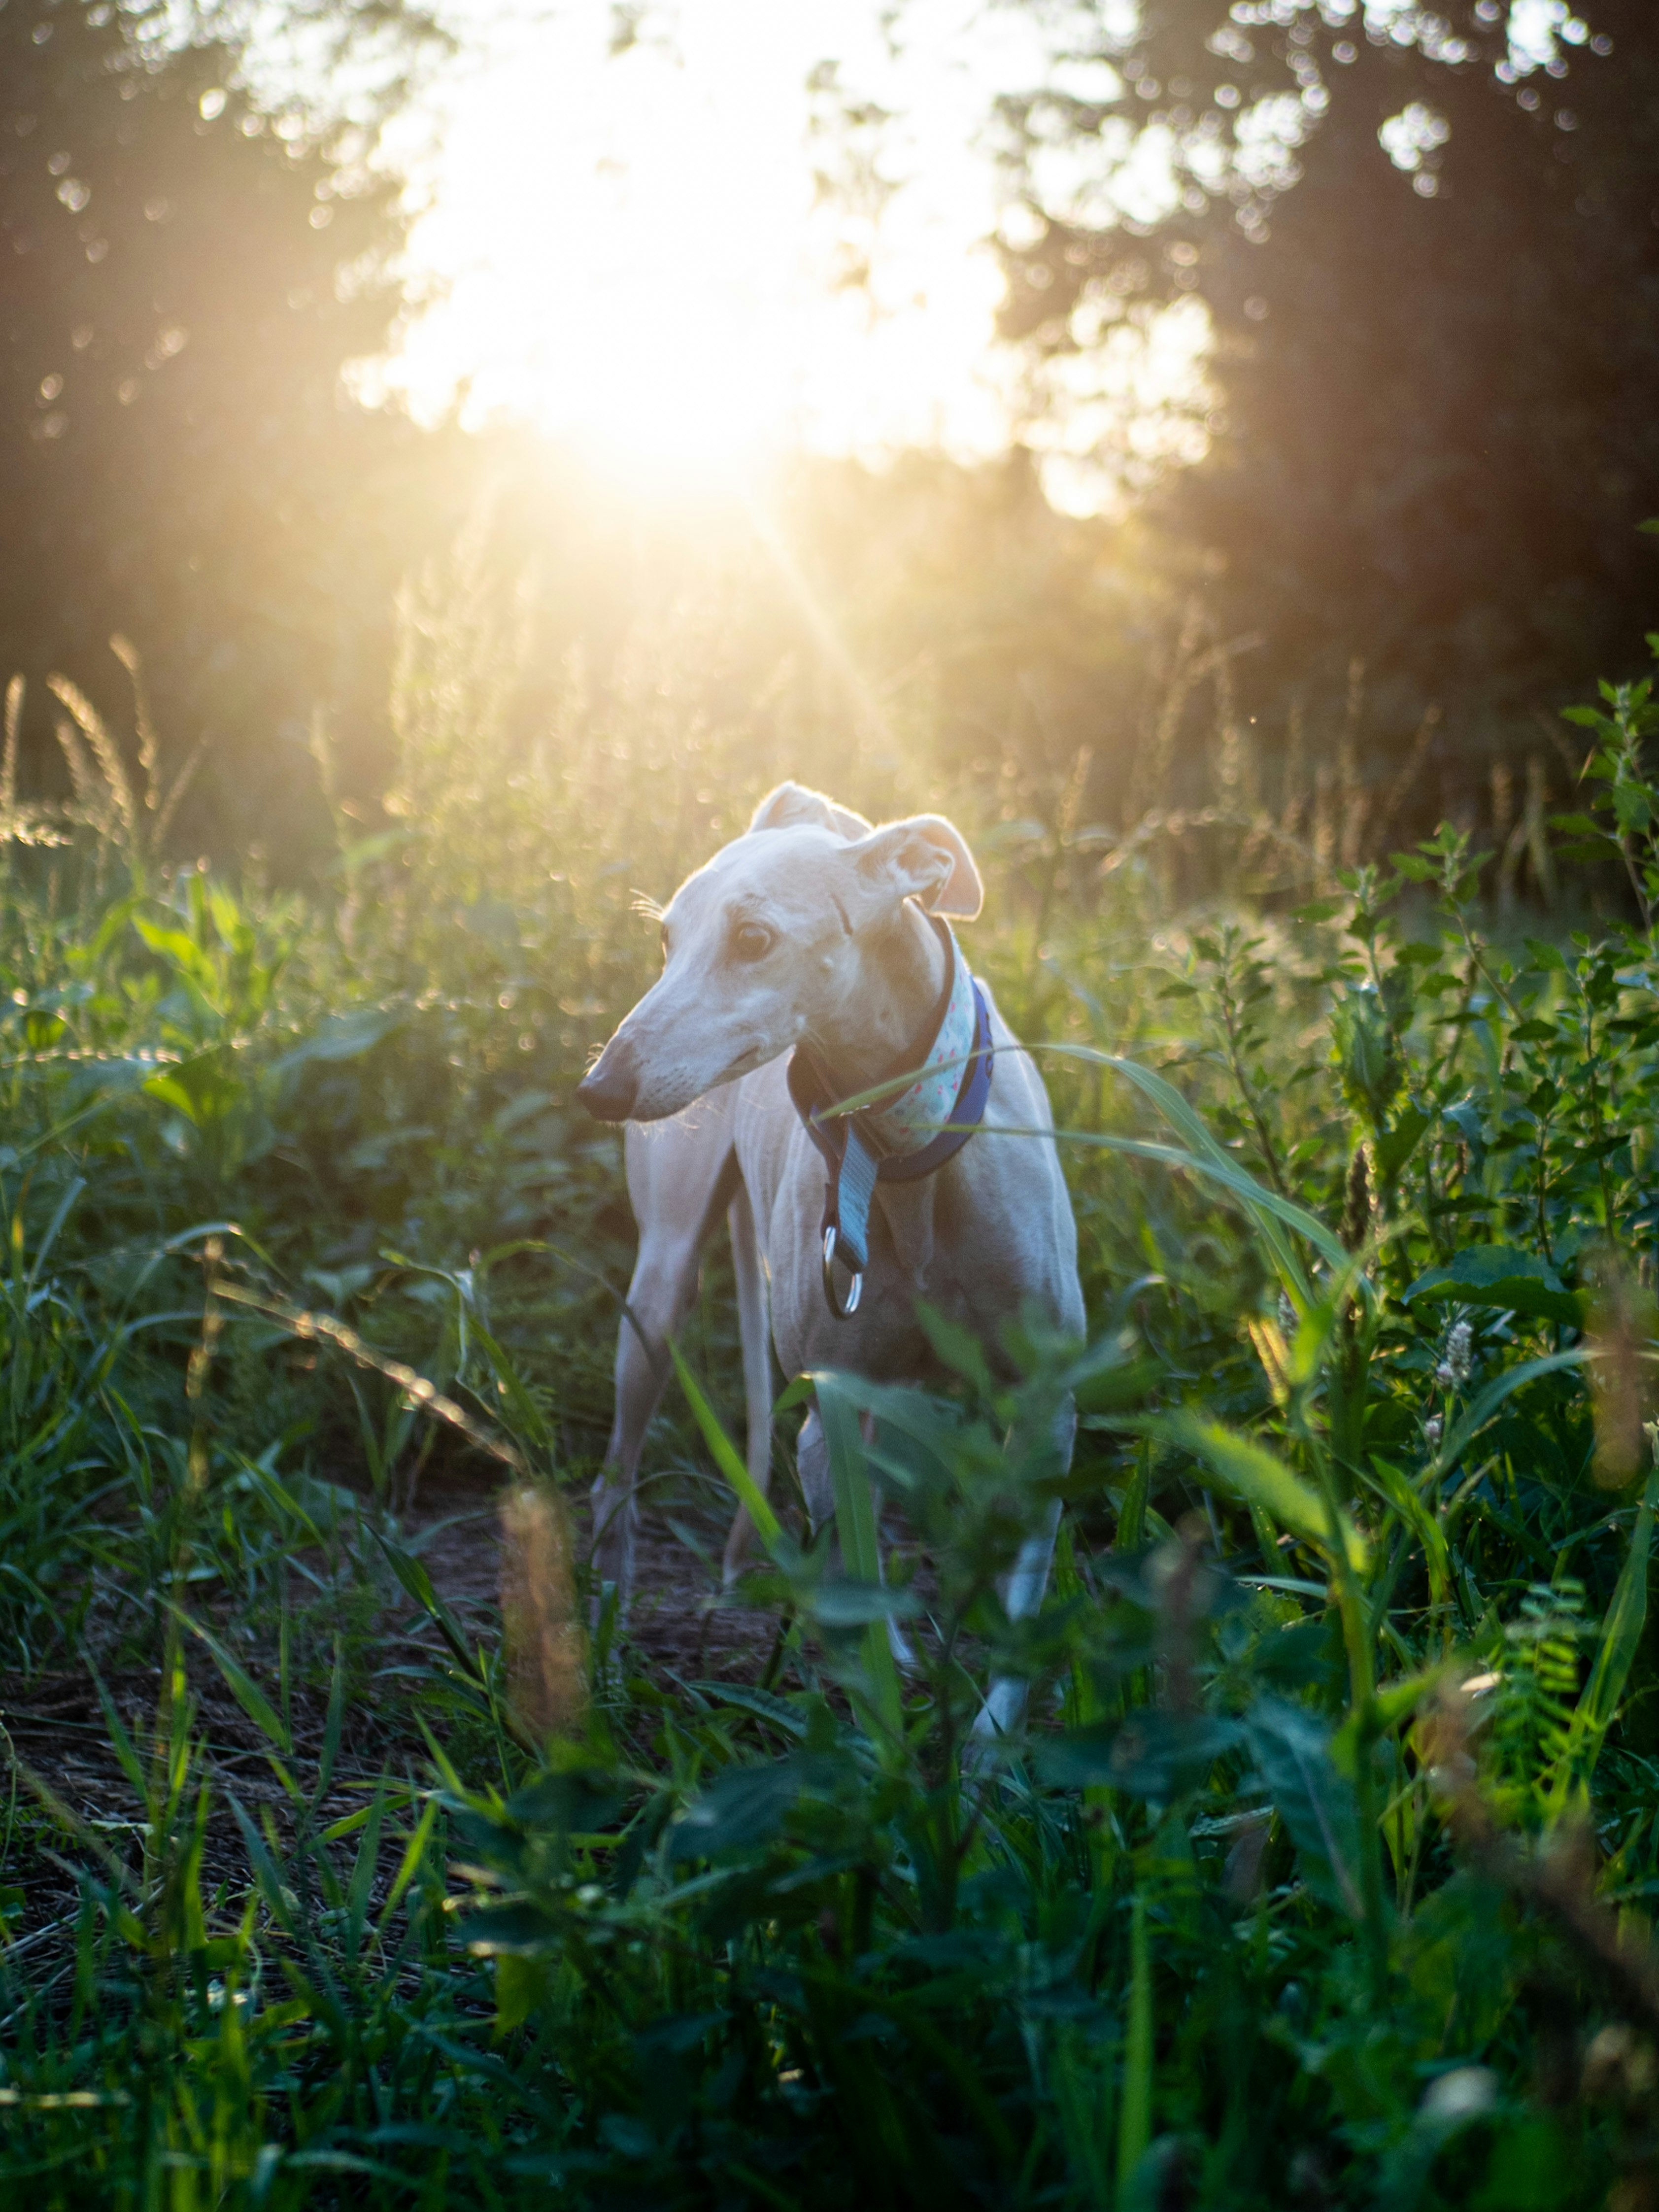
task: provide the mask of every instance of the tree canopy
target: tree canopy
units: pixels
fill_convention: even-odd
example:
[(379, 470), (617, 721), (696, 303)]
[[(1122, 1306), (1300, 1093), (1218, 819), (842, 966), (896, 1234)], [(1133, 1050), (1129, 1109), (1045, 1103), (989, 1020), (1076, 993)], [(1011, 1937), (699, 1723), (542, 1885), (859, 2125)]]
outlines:
[(1006, 328), (1050, 359), (1103, 344), (1155, 307), (1195, 294), (1213, 317), (1216, 400), (1204, 459), (1168, 474), (1151, 504), (1175, 544), (1207, 557), (1220, 620), (1266, 635), (1257, 685), (1278, 690), (1322, 670), (1334, 688), (1362, 655), (1392, 700), (1383, 721), (1401, 727), (1431, 698), (1492, 733), (1541, 699), (1629, 660), (1653, 614), (1654, 560), (1637, 526), (1659, 507), (1659, 51), (1648, 0), (1595, 0), (1580, 20), (1555, 1), (1508, 9), (1485, 0), (1438, 13), (1398, 0), (1148, 0), (1138, 9), (1098, 0), (1066, 11), (1048, 83), (1002, 107), (1018, 204), (1002, 243), (1011, 282)]
[(376, 117), (397, 94), (396, 40), (404, 63), (433, 33), (426, 18), (392, 5), (325, 8), (301, 0), (272, 26), (339, 44), (360, 33), (378, 46), (381, 67), (356, 71), (359, 113), (296, 99), (277, 108), (250, 90), (234, 10), (118, 9), (74, 0), (0, 0), (0, 668), (38, 678), (62, 667), (95, 690), (102, 675), (121, 684), (106, 641), (121, 631), (159, 668), (169, 723), (185, 743), (258, 698), (264, 713), (330, 689), (357, 644), (350, 631), (361, 595), (341, 588), (375, 538), (362, 514), (366, 479), (394, 428), (349, 404), (340, 382), (346, 363), (383, 349), (403, 301), (392, 261), (405, 231), (398, 181), (369, 162)]

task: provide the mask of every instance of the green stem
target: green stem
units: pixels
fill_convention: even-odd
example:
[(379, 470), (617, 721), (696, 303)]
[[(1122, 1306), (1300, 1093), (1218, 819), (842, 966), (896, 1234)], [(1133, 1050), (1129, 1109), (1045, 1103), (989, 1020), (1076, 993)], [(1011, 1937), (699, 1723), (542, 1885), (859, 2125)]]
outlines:
[(1144, 1892), (1138, 1885), (1133, 1897), (1131, 1937), (1131, 1975), (1122, 2094), (1120, 2113), (1117, 2166), (1118, 2202), (1121, 2210), (1127, 2203), (1130, 2183), (1151, 2142), (1153, 2053), (1153, 2023), (1150, 1948)]
[(1388, 1950), (1380, 1826), (1371, 1751), (1377, 1739), (1376, 1681), (1370, 1622), (1362, 1587), (1347, 1554), (1339, 1494), (1327, 1454), (1310, 1437), (1320, 1486), (1330, 1522), (1329, 1552), (1350, 1673), (1349, 1716), (1355, 1728), (1355, 1785), (1359, 1827), (1361, 1906), (1370, 1987), (1373, 2002), (1381, 2007), (1387, 1995)]

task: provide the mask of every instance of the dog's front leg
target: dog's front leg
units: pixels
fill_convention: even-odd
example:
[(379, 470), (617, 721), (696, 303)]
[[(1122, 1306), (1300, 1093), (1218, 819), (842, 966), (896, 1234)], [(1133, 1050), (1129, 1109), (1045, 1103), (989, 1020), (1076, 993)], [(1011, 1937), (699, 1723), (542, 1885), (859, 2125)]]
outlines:
[[(772, 1367), (767, 1281), (759, 1249), (753, 1207), (745, 1187), (740, 1182), (727, 1211), (737, 1292), (746, 1407), (748, 1474), (763, 1498), (767, 1496), (770, 1482), (772, 1431)], [(740, 1506), (729, 1532), (723, 1559), (723, 1581), (728, 1588), (737, 1580), (750, 1547), (754, 1527), (746, 1505)]]
[(593, 1600), (596, 1626), (608, 1587), (615, 1589), (620, 1617), (625, 1618), (632, 1592), (639, 1515), (635, 1486), (647, 1431), (672, 1368), (667, 1346), (696, 1294), (700, 1238), (679, 1222), (643, 1231), (626, 1311), (619, 1331), (615, 1370), (615, 1415), (604, 1465), (592, 1492), (592, 1554), (599, 1585)]

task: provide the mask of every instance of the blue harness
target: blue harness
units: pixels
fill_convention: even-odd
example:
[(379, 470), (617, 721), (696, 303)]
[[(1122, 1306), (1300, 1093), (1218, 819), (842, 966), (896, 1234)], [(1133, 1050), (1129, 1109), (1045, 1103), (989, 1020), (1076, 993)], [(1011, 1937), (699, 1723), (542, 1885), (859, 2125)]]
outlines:
[[(896, 1150), (891, 1107), (878, 1104), (842, 1114), (826, 1070), (809, 1047), (800, 1046), (792, 1055), (786, 1073), (792, 1102), (828, 1170), (823, 1227), (823, 1279), (827, 1303), (837, 1318), (848, 1318), (857, 1309), (869, 1255), (869, 1216), (877, 1183), (916, 1181), (935, 1172), (964, 1146), (982, 1121), (991, 1087), (994, 1060), (988, 1004), (978, 981), (965, 969), (951, 932), (936, 921), (947, 942), (951, 964), (922, 1066), (921, 1080), (927, 1080), (952, 1008), (960, 974), (971, 990), (972, 1034), (955, 1099), (945, 1121), (917, 1150)], [(837, 1258), (852, 1277), (846, 1297), (841, 1297), (833, 1273)]]

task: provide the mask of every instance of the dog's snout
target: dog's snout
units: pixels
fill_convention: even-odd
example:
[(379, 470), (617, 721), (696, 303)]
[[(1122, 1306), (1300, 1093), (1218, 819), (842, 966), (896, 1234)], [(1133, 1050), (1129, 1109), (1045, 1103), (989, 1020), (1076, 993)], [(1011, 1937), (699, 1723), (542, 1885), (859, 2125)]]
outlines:
[(631, 1042), (615, 1038), (578, 1088), (577, 1097), (591, 1114), (601, 1121), (617, 1121), (628, 1120), (634, 1110), (639, 1091), (639, 1069)]

